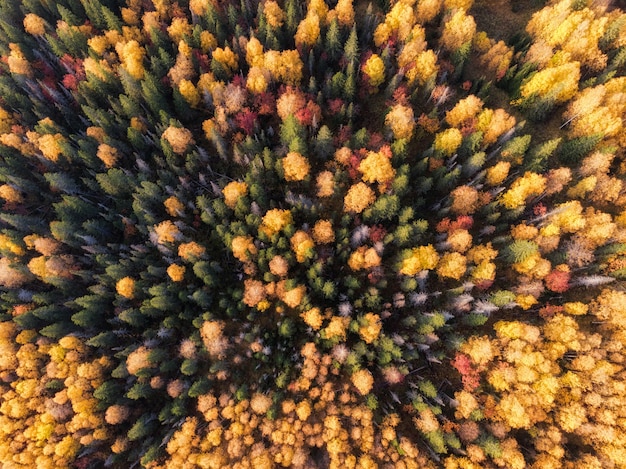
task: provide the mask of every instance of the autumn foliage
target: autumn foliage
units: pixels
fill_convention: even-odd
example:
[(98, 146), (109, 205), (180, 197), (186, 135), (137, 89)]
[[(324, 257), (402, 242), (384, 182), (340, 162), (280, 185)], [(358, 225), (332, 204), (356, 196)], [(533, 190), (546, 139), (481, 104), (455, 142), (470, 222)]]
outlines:
[[(0, 5), (0, 464), (1, 468), (314, 468), (626, 468), (626, 356), (626, 199), (623, 122), (626, 116), (626, 15), (614, 1), (476, 2), (469, 0), (349, 0), (3, 1)], [(520, 30), (494, 30), (492, 11)]]

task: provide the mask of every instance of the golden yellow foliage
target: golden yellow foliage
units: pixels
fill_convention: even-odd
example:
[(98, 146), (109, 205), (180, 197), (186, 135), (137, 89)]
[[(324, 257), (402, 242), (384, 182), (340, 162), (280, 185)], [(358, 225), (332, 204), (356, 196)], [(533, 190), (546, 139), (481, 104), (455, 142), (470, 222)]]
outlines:
[(225, 326), (224, 322), (220, 321), (205, 321), (200, 329), (200, 333), (205, 347), (210, 356), (214, 358), (223, 358), (224, 353), (228, 347), (228, 339), (223, 334), (223, 330)]
[(323, 317), (320, 312), (319, 308), (312, 308), (300, 314), (300, 316), (307, 325), (316, 331), (322, 328), (323, 322)]
[(372, 313), (366, 313), (363, 318), (364, 324), (360, 327), (358, 331), (359, 335), (365, 343), (370, 344), (374, 342), (379, 336), (382, 329), (382, 324), (380, 316), (376, 314)]
[(2, 184), (0, 187), (0, 198), (4, 199), (7, 203), (20, 203), (24, 200), (22, 195), (20, 191), (13, 186), (9, 184)]
[(248, 187), (247, 183), (243, 182), (236, 181), (232, 181), (226, 185), (222, 191), (226, 205), (231, 208), (235, 208), (237, 201), (248, 193)]
[(297, 262), (302, 263), (314, 256), (314, 250), (315, 244), (312, 238), (305, 231), (299, 230), (291, 237), (290, 243), (291, 247), (295, 254)]
[(361, 395), (365, 395), (369, 393), (373, 386), (374, 382), (373, 376), (369, 370), (365, 369), (361, 369), (352, 374), (351, 379), (352, 383), (357, 390)]
[(360, 213), (373, 203), (376, 197), (373, 190), (363, 182), (359, 182), (359, 183), (352, 185), (344, 198), (344, 212), (351, 212)]
[(429, 49), (418, 55), (413, 66), (407, 71), (407, 77), (410, 84), (416, 83), (423, 86), (437, 75), (439, 68), (437, 61), (437, 56), (433, 50)]
[(376, 152), (370, 151), (365, 159), (363, 159), (359, 165), (359, 170), (363, 174), (362, 179), (365, 182), (371, 183), (378, 182), (381, 186), (381, 193), (393, 179), (395, 175), (395, 171), (388, 156), (383, 151)]
[(177, 226), (170, 220), (166, 220), (158, 224), (153, 227), (157, 240), (158, 244), (168, 243), (172, 243), (180, 239), (182, 235)]
[(299, 23), (294, 39), (297, 46), (304, 46), (311, 47), (315, 45), (320, 35), (320, 18), (316, 12), (309, 10), (306, 17)]
[(60, 144), (66, 140), (61, 134), (57, 133), (58, 134), (47, 134), (43, 135), (38, 138), (37, 144), (43, 156), (47, 159), (54, 162), (58, 162), (59, 156), (63, 153)]
[(456, 409), (455, 413), (455, 417), (458, 418), (468, 419), (473, 411), (479, 408), (478, 402), (474, 396), (470, 393), (466, 391), (460, 391), (455, 393)]
[(231, 247), (234, 257), (243, 262), (250, 260), (250, 255), (254, 255), (257, 253), (257, 249), (251, 236), (237, 236), (232, 239)]
[(264, 54), (264, 67), (270, 72), (271, 76), (274, 80), (281, 81), (286, 84), (292, 86), (297, 86), (302, 78), (303, 63), (297, 50), (290, 50), (280, 51), (270, 50)]
[(272, 0), (267, 0), (263, 5), (263, 11), (267, 19), (268, 25), (273, 28), (277, 28), (281, 27), (283, 23), (285, 18), (285, 14), (276, 1)]
[(323, 219), (316, 222), (313, 228), (313, 238), (317, 244), (328, 244), (334, 242), (335, 237), (333, 228), (331, 220)]
[(173, 43), (177, 44), (191, 36), (192, 32), (192, 25), (188, 21), (186, 17), (176, 17), (172, 19), (170, 26), (167, 27), (167, 31)]
[(212, 51), (212, 55), (213, 59), (219, 62), (224, 65), (227, 69), (231, 71), (235, 71), (238, 67), (238, 56), (227, 46), (223, 48), (218, 47)]
[(467, 43), (471, 41), (476, 32), (476, 24), (472, 16), (466, 14), (465, 9), (458, 9), (453, 12), (452, 17), (449, 17), (445, 23), (440, 41), (442, 46), (449, 51), (453, 52), (457, 50)]
[(413, 247), (411, 256), (403, 260), (401, 266), (400, 273), (406, 275), (415, 275), (423, 270), (430, 270), (434, 269), (439, 261), (439, 255), (432, 245), (427, 245), (414, 248)]
[(177, 197), (172, 195), (164, 201), (164, 205), (167, 212), (170, 216), (182, 216), (184, 211), (184, 205)]
[(470, 248), (472, 244), (472, 236), (467, 230), (463, 229), (456, 229), (448, 234), (447, 243), (451, 250), (462, 253), (466, 252)]
[(303, 400), (297, 404), (296, 409), (295, 411), (297, 416), (300, 421), (306, 421), (311, 414), (312, 410), (310, 404), (308, 400)]
[(105, 165), (108, 168), (114, 167), (119, 157), (118, 152), (116, 148), (102, 142), (98, 147), (97, 156)]
[(144, 78), (144, 73), (143, 60), (146, 54), (145, 50), (136, 40), (132, 40), (115, 47), (122, 61), (122, 65), (129, 74), (132, 77), (138, 80)]
[(441, 152), (445, 155), (449, 156), (453, 154), (458, 149), (462, 142), (463, 136), (459, 129), (454, 128), (450, 128), (436, 134), (435, 137), (434, 146), (435, 150)]
[(384, 82), (385, 76), (385, 67), (384, 63), (380, 57), (376, 54), (372, 54), (367, 61), (363, 64), (362, 69), (363, 73), (368, 77), (368, 82), (372, 87), (376, 87)]
[(463, 123), (476, 117), (482, 109), (483, 104), (482, 100), (474, 95), (469, 95), (468, 97), (460, 100), (450, 111), (446, 112), (446, 116), (445, 119), (451, 127), (461, 127)]
[(284, 209), (272, 209), (267, 211), (262, 220), (261, 226), (259, 227), (259, 231), (270, 237), (277, 233), (284, 228), (292, 223), (291, 211)]
[(550, 222), (561, 229), (564, 233), (574, 233), (585, 228), (587, 223), (586, 220), (582, 214), (583, 208), (580, 202), (576, 200), (557, 205), (555, 211), (550, 217)]
[(355, 14), (353, 4), (353, 0), (338, 0), (334, 10), (338, 23), (343, 26), (351, 27), (354, 22)]
[(578, 89), (578, 84), (580, 77), (580, 67), (578, 62), (569, 62), (564, 64), (544, 69), (536, 73), (525, 83), (521, 86), (520, 91), (522, 98), (528, 98), (535, 95), (542, 97), (550, 97), (556, 105), (565, 102), (574, 97)]
[(192, 241), (187, 243), (181, 243), (178, 248), (178, 256), (185, 260), (189, 261), (193, 261), (201, 257), (205, 254), (205, 248), (197, 243)]
[(411, 2), (402, 0), (396, 3), (387, 14), (384, 22), (377, 27), (374, 37), (376, 46), (381, 47), (384, 42), (389, 38), (391, 34), (395, 34), (399, 40), (403, 42), (408, 38), (415, 23), (415, 18)]
[(546, 179), (544, 176), (531, 172), (526, 172), (523, 176), (516, 179), (510, 187), (509, 190), (502, 195), (501, 202), (507, 209), (514, 209), (524, 205), (528, 197), (540, 195), (546, 189)]
[(410, 41), (406, 42), (402, 48), (399, 55), (397, 57), (398, 67), (406, 67), (415, 63), (421, 53), (426, 49), (427, 45), (425, 38), (425, 29), (419, 25), (415, 25), (412, 29), (410, 37), (411, 37)]
[(170, 126), (162, 133), (162, 138), (168, 142), (176, 154), (182, 154), (187, 150), (188, 146), (195, 143), (194, 141), (192, 132), (188, 129), (179, 127)]
[(135, 280), (132, 278), (127, 276), (117, 281), (116, 286), (116, 290), (118, 294), (126, 298), (131, 299), (134, 297), (135, 289)]
[(191, 81), (183, 78), (179, 83), (179, 91), (181, 95), (190, 106), (196, 107), (200, 104), (201, 98), (200, 94), (194, 85)]
[(277, 292), (280, 299), (288, 306), (292, 308), (298, 307), (301, 303), (303, 299), (306, 292), (306, 287), (303, 285), (298, 285), (293, 288), (289, 290), (285, 289), (284, 281), (280, 281)]
[(323, 337), (327, 339), (331, 340), (335, 338), (345, 340), (346, 336), (346, 331), (350, 321), (350, 318), (347, 317), (333, 316), (330, 321), (327, 327), (323, 329)]
[(270, 77), (269, 71), (262, 67), (256, 66), (252, 66), (250, 69), (246, 78), (246, 88), (251, 92), (255, 94), (263, 93), (267, 90), (268, 84)]
[(29, 13), (25, 15), (23, 22), (24, 28), (26, 32), (32, 35), (39, 36), (45, 34), (45, 20), (39, 16), (33, 13)]
[(483, 145), (491, 145), (496, 142), (499, 137), (512, 129), (515, 125), (516, 121), (514, 117), (509, 115), (504, 109), (500, 108), (494, 111), (490, 109), (485, 109), (479, 114), (478, 119), (477, 129), (483, 132)]
[(412, 137), (415, 126), (415, 120), (413, 110), (411, 107), (400, 104), (395, 104), (385, 117), (385, 123), (391, 130), (395, 139), (409, 139)]
[(217, 46), (217, 40), (213, 34), (205, 30), (200, 33), (200, 45), (203, 52), (207, 53), (216, 48)]
[(449, 278), (458, 280), (466, 273), (466, 258), (461, 254), (457, 252), (450, 252), (444, 254), (439, 261), (436, 271), (440, 278)]
[(284, 176), (287, 181), (302, 181), (308, 176), (310, 169), (310, 165), (306, 157), (296, 152), (289, 152), (281, 161), (282, 167), (284, 172)]
[(186, 269), (185, 266), (183, 266), (176, 264), (171, 264), (167, 269), (167, 273), (170, 278), (175, 282), (179, 282), (183, 280)]
[(7, 60), (8, 62), (10, 72), (15, 74), (28, 76), (32, 76), (32, 70), (30, 64), (24, 55), (19, 45), (14, 43), (9, 43), (10, 53)]

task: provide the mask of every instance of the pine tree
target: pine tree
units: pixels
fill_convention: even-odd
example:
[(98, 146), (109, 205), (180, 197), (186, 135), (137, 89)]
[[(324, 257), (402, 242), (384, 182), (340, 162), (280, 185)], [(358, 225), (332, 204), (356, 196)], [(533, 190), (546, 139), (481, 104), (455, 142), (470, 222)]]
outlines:
[(325, 50), (329, 53), (331, 60), (337, 60), (340, 56), (341, 51), (342, 53), (342, 39), (338, 21), (335, 17), (331, 22), (327, 30), (325, 40)]
[(359, 52), (357, 31), (354, 25), (344, 46), (344, 57), (348, 63), (353, 63), (358, 60)]

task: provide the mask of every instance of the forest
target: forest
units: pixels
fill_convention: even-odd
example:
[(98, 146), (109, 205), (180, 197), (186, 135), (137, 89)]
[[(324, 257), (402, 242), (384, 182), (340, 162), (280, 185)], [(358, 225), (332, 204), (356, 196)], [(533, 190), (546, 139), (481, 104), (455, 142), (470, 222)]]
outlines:
[(195, 468), (488, 469), (626, 469), (626, 12), (609, 0), (0, 0), (0, 466), (5, 469)]

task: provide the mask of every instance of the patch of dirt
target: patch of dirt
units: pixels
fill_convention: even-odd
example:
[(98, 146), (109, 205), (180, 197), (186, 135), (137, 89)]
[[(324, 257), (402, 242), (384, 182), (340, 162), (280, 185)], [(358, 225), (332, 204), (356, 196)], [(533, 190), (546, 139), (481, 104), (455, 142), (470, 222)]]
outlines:
[(523, 32), (527, 23), (533, 14), (544, 6), (544, 2), (540, 0), (476, 0), (469, 12), (476, 20), (478, 30), (487, 32), (488, 36), (496, 40), (501, 40), (506, 41), (519, 32)]

